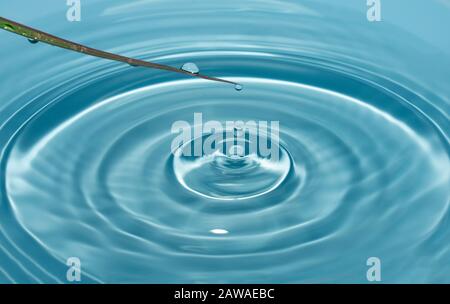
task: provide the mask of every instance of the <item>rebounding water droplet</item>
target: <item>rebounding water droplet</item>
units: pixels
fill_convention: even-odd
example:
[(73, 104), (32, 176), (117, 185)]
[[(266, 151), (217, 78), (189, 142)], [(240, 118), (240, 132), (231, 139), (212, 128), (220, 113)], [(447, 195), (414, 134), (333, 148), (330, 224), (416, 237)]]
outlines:
[(196, 64), (195, 64), (191, 62), (187, 62), (189, 63), (182, 64), (184, 65), (180, 68), (184, 71), (194, 74), (198, 74), (200, 70), (199, 69)]
[(245, 156), (245, 148), (240, 145), (233, 145), (229, 150), (228, 152), (228, 156), (232, 158), (240, 158), (244, 156)]
[(243, 135), (244, 128), (240, 127), (235, 127), (234, 126), (233, 131), (235, 137), (239, 137)]
[(241, 91), (243, 89), (243, 85), (239, 84), (236, 84), (235, 87), (236, 92), (237, 91)]
[(28, 39), (28, 40), (31, 44), (35, 44), (39, 42), (38, 40), (34, 39), (30, 39), (32, 38)]

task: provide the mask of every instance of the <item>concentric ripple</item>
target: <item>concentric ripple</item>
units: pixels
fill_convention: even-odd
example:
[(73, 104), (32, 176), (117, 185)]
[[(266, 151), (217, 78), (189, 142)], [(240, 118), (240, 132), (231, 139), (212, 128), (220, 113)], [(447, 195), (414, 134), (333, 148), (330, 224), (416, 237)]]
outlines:
[[(111, 26), (107, 30), (100, 21), (80, 26), (99, 29), (65, 36), (111, 51), (174, 66), (193, 63), (206, 75), (221, 77), (244, 84), (240, 92), (231, 86), (69, 54), (40, 44), (30, 45), (11, 56), (25, 54), (27, 71), (2, 60), (1, 68), (17, 73), (0, 83), (2, 125), (0, 129), (2, 180), (0, 215), (0, 282), (65, 282), (68, 257), (78, 257), (82, 262), (83, 282), (221, 283), (226, 282), (365, 282), (368, 256), (382, 259), (384, 282), (449, 282), (450, 252), (448, 230), (450, 187), (449, 105), (448, 70), (429, 70), (436, 65), (449, 67), (448, 57), (430, 58), (415, 49), (400, 59), (396, 56), (420, 40), (386, 22), (376, 32), (364, 22), (350, 35), (343, 22), (340, 29), (331, 26), (340, 20), (359, 22), (357, 13), (338, 8), (331, 14), (320, 1), (303, 6), (292, 2), (248, 2), (241, 11), (237, 3), (185, 4), (169, 8), (163, 3), (153, 3), (151, 9), (143, 2), (110, 7), (105, 0), (92, 5)], [(194, 124), (194, 113), (202, 113), (203, 121), (245, 121), (279, 122), (279, 158), (271, 159), (257, 153), (247, 153), (242, 147), (261, 135), (249, 134), (241, 140), (219, 142), (231, 149), (188, 157), (182, 152), (191, 142), (172, 152), (172, 124), (178, 120)], [(416, 58), (427, 58), (427, 69), (420, 65)], [(380, 44), (375, 37), (383, 33), (387, 42)], [(16, 37), (1, 36), (11, 42)]]
[[(224, 151), (220, 149), (208, 154), (203, 153), (197, 157), (183, 152), (195, 144), (195, 139), (187, 143), (174, 152), (173, 170), (178, 182), (190, 191), (202, 196), (222, 200), (232, 200), (253, 198), (277, 189), (289, 173), (291, 166), (290, 159), (286, 150), (281, 146), (275, 146), (282, 153), (273, 157), (260, 155), (257, 151), (250, 153), (248, 147), (252, 145), (252, 139), (262, 141), (269, 135), (257, 134), (243, 134), (241, 138), (237, 139), (233, 136), (227, 136), (225, 132), (217, 144), (229, 149)], [(251, 133), (240, 130), (239, 132)], [(205, 141), (209, 138), (205, 136)]]

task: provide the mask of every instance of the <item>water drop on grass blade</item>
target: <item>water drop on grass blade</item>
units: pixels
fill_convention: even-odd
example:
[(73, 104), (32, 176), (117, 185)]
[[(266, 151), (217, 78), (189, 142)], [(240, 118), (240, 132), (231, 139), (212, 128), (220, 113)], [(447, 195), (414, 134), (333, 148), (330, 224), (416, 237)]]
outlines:
[(194, 74), (198, 74), (200, 71), (196, 64), (189, 62), (184, 64), (182, 64), (184, 65), (180, 68), (184, 71)]

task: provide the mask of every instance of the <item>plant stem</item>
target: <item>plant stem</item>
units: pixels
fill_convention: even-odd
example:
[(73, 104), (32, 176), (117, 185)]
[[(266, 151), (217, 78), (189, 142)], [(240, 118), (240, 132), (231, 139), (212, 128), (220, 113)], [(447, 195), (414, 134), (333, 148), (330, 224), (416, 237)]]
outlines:
[(77, 52), (97, 57), (126, 63), (133, 66), (139, 66), (169, 71), (183, 74), (208, 80), (238, 85), (237, 83), (223, 79), (208, 76), (200, 74), (196, 74), (185, 71), (181, 69), (169, 66), (131, 58), (107, 52), (92, 48), (67, 40), (63, 39), (27, 26), (5, 18), (0, 17), (0, 28), (5, 30), (25, 37), (33, 41), (38, 41), (55, 46)]

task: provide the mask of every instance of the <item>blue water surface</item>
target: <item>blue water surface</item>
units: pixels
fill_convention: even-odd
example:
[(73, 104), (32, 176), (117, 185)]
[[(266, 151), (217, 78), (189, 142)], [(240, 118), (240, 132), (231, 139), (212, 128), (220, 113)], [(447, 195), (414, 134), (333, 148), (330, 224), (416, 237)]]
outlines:
[[(242, 83), (244, 90), (236, 91), (232, 86), (168, 72), (135, 67), (66, 51), (43, 43), (31, 44), (26, 39), (1, 30), (0, 35), (0, 174), (0, 283), (65, 283), (68, 257), (80, 258), (83, 282), (214, 283), (366, 283), (367, 258), (379, 257), (382, 267), (382, 283), (450, 283), (450, 126), (449, 122), (450, 104), (450, 4), (449, 0), (405, 1), (382, 0), (382, 22), (368, 22), (366, 0), (154, 1), (104, 0), (82, 1), (82, 22), (67, 22), (65, 1), (19, 1), (1, 2), (0, 15), (95, 48), (177, 67), (193, 62), (204, 74)], [(193, 122), (194, 113), (202, 113), (204, 121), (280, 121), (280, 161), (268, 165), (253, 155), (243, 155), (244, 159), (206, 159), (201, 156), (192, 163), (171, 152), (171, 125), (178, 120)]]

